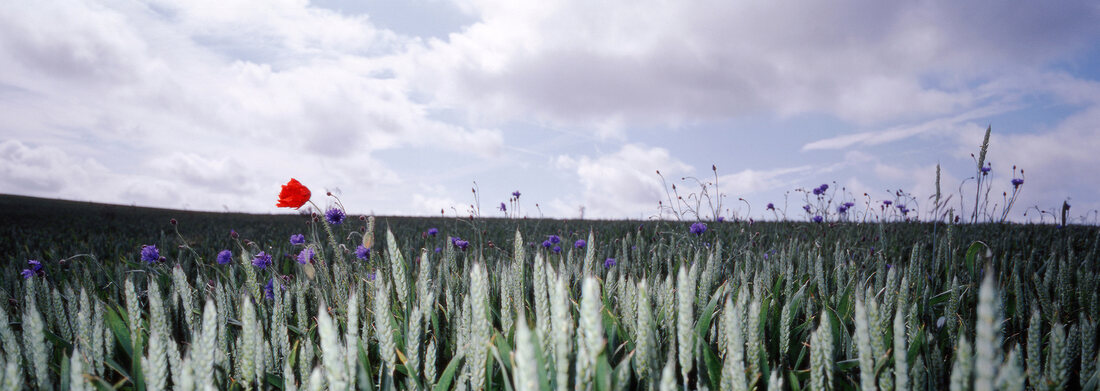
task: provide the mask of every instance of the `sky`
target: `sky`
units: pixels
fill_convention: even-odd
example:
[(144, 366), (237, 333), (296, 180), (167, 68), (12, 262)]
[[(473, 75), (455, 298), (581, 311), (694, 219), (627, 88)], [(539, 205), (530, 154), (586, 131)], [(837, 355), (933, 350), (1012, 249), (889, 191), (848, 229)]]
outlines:
[[(507, 202), (510, 216), (632, 219), (671, 218), (658, 212), (658, 201), (668, 202), (672, 183), (680, 194), (699, 193), (702, 181), (726, 218), (775, 218), (764, 206), (771, 201), (793, 219), (804, 219), (805, 190), (830, 183), (830, 197), (876, 206), (901, 190), (912, 195), (908, 206), (923, 218), (930, 213), (938, 163), (946, 206), (966, 213), (974, 208), (976, 155), (987, 127), (993, 128), (987, 159), (990, 204), (1001, 205), (1014, 177), (1024, 179), (1009, 219), (1038, 222), (1040, 210), (1057, 210), (1067, 200), (1073, 217), (1094, 219), (1100, 207), (1100, 3), (1089, 1), (760, 2), (756, 1), (272, 0), (197, 0), (193, 1), (61, 0), (12, 3), (0, 8), (0, 193), (189, 210), (294, 213), (274, 206), (281, 185), (294, 177), (313, 190), (315, 203), (325, 208), (338, 198), (351, 214), (465, 216), (476, 201), (482, 216), (503, 216), (498, 204)], [(705, 205), (703, 219), (715, 217)]]

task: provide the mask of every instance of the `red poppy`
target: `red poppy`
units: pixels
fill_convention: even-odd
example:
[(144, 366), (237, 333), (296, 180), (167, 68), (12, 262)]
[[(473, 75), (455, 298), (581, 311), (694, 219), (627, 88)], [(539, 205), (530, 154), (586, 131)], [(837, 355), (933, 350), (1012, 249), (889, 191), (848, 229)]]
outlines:
[(285, 186), (283, 184), (276, 207), (299, 208), (309, 201), (311, 196), (310, 190), (304, 186), (298, 181), (292, 178)]

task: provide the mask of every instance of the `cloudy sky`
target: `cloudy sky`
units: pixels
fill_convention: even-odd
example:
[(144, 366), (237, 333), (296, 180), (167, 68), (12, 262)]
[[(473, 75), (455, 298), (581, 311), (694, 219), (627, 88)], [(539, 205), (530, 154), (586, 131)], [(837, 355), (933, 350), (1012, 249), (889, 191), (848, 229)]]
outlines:
[(941, 164), (943, 189), (959, 209), (959, 190), (973, 198), (974, 154), (988, 125), (994, 129), (989, 154), (993, 202), (1012, 187), (1013, 165), (1025, 169), (1026, 179), (1013, 214), (1020, 220), (1026, 207), (1055, 208), (1068, 199), (1076, 216), (1100, 207), (1100, 3), (1089, 1), (1039, 2), (955, 1), (889, 2), (874, 1), (804, 2), (710, 1), (318, 0), (72, 1), (12, 2), (0, 10), (0, 193), (195, 210), (272, 212), (280, 186), (293, 176), (314, 190), (316, 202), (326, 205), (325, 189), (338, 194), (351, 213), (465, 215), (475, 181), (484, 215), (519, 189), (522, 215), (568, 217), (619, 218), (649, 218), (666, 194), (656, 170), (689, 193), (698, 187), (688, 177), (711, 178), (716, 164), (726, 215), (762, 217), (765, 203), (788, 204), (794, 218), (803, 196), (793, 190), (828, 183), (859, 198), (888, 199), (897, 188), (912, 193), (923, 206), (934, 188), (935, 166)]

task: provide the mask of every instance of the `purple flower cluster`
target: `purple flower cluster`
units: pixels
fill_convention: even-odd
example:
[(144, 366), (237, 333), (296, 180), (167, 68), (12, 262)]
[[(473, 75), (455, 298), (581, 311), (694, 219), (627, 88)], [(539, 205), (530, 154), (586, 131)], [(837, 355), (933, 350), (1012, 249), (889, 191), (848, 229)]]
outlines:
[(989, 163), (986, 164), (988, 165), (981, 167), (980, 166), (980, 170), (982, 174), (983, 175), (987, 175), (991, 170), (991, 164)]
[(158, 250), (155, 245), (144, 245), (141, 250), (141, 260), (150, 263), (154, 263), (160, 260), (160, 255)]
[(355, 250), (356, 257), (361, 260), (366, 261), (370, 259), (371, 251), (370, 249), (360, 245)]
[(768, 203), (766, 206), (766, 210), (775, 210), (775, 207), (773, 203)]
[(585, 240), (577, 240), (575, 243), (575, 248), (580, 249), (585, 248), (587, 244)]
[(850, 208), (854, 206), (854, 203), (850, 202), (846, 202), (839, 206), (838, 205), (837, 212), (840, 214), (845, 214)]
[(560, 253), (562, 250), (560, 246), (556, 245), (555, 244), (551, 250), (555, 253)]
[(326, 212), (325, 217), (327, 222), (333, 225), (338, 225), (342, 223), (346, 217), (346, 215), (344, 211), (338, 208), (333, 207)]
[(807, 213), (811, 213), (811, 205), (807, 204), (802, 207), (806, 212)]
[(272, 264), (272, 257), (264, 252), (262, 251), (256, 255), (252, 261), (253, 265), (262, 269), (265, 269)]
[(230, 264), (232, 260), (232, 252), (227, 249), (219, 252), (216, 258), (217, 263), (223, 265)]
[(436, 236), (439, 232), (439, 230), (438, 229), (433, 227), (434, 228), (430, 228), (427, 230), (427, 234), (431, 236)]
[(604, 267), (608, 269), (611, 267), (616, 265), (617, 263), (615, 259), (616, 258), (607, 258), (604, 263)]
[(1015, 189), (1024, 183), (1024, 180), (1020, 178), (1013, 178), (1011, 181), (1012, 184)]
[(499, 208), (501, 212), (505, 212), (507, 211), (506, 204), (503, 202), (501, 202)]
[(452, 237), (451, 240), (452, 244), (462, 250), (466, 250), (469, 244), (468, 241), (463, 240), (457, 237)]
[(827, 191), (829, 187), (828, 184), (823, 184), (818, 187), (813, 189), (812, 191), (814, 195), (818, 196), (822, 195)]
[(908, 214), (910, 210), (903, 204), (897, 204), (896, 207), (903, 215), (907, 215)]
[(27, 261), (29, 268), (22, 270), (21, 274), (26, 280), (36, 275), (44, 275), (40, 261), (36, 260), (29, 260)]
[(823, 222), (824, 218), (821, 216), (819, 215), (815, 215), (812, 220), (816, 223), (820, 223)]
[(517, 190), (513, 192), (512, 195), (514, 199), (518, 200), (518, 199), (521, 195), (521, 193)]
[(295, 235), (291, 235), (289, 240), (291, 245), (303, 245), (305, 242), (305, 238), (303, 234), (293, 234)]
[(890, 200), (884, 200), (883, 202), (882, 200), (883, 205), (888, 206), (890, 206), (893, 202)]
[(315, 253), (312, 248), (307, 247), (307, 248), (302, 249), (299, 253), (296, 258), (299, 264), (305, 264), (309, 263), (314, 259)]
[(552, 244), (557, 244), (561, 242), (561, 238), (557, 235), (550, 235), (549, 234), (548, 239)]
[(692, 224), (689, 229), (690, 232), (698, 236), (703, 234), (707, 229), (706, 223), (698, 222)]
[[(270, 300), (274, 300), (275, 284), (275, 278), (272, 278), (263, 288), (266, 299)], [(281, 290), (285, 290), (285, 287), (280, 284)]]

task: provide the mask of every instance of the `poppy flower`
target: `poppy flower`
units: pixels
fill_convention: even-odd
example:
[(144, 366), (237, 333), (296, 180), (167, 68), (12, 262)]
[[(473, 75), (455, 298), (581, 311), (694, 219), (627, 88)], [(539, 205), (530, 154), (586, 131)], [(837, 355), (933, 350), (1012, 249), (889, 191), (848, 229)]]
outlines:
[(292, 178), (287, 184), (282, 186), (282, 187), (276, 207), (299, 208), (309, 201), (311, 196), (310, 190), (303, 185), (297, 180)]

